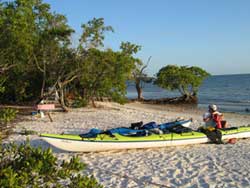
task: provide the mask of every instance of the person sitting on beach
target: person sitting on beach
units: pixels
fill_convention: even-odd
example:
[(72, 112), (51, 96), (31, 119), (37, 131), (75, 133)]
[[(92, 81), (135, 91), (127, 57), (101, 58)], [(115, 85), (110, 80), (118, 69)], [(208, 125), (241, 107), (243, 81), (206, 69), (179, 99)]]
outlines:
[(203, 116), (203, 120), (205, 123), (205, 127), (213, 127), (219, 129), (223, 128), (227, 128), (227, 123), (224, 119), (223, 121), (223, 114), (219, 112), (218, 113), (217, 106), (213, 104), (208, 106), (208, 112), (206, 112)]

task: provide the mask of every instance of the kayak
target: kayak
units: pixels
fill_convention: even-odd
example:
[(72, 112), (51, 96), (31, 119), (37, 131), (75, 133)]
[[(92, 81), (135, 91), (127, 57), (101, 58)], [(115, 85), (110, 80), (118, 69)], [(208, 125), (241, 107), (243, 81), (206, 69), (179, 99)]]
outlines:
[[(108, 134), (99, 134), (94, 138), (85, 138), (78, 135), (64, 134), (40, 134), (41, 138), (50, 144), (62, 150), (73, 152), (93, 152), (113, 150), (131, 149), (164, 147), (195, 144), (200, 144), (210, 142), (210, 141), (204, 133), (196, 131), (190, 131), (192, 132), (181, 133), (177, 133), (171, 132), (162, 134), (158, 134), (152, 133), (148, 135), (144, 136), (122, 135), (118, 133)], [(220, 130), (222, 134), (222, 140), (234, 138), (250, 138), (250, 126), (246, 126), (244, 127), (237, 127)]]

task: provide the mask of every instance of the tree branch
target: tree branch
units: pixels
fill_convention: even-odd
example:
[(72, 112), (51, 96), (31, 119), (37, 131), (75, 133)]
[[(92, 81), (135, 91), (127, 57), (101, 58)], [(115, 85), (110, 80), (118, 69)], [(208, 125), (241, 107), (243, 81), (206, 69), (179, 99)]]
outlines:
[(2, 74), (9, 70), (10, 69), (16, 66), (17, 66), (17, 64), (13, 64), (11, 65), (5, 65), (1, 67), (0, 68), (0, 73)]
[(66, 85), (71, 82), (79, 76), (77, 75), (74, 76), (69, 79), (68, 79), (61, 83), (62, 85), (62, 87)]
[(43, 72), (46, 71), (41, 68), (35, 55), (33, 54), (34, 59), (37, 67), (41, 72)]

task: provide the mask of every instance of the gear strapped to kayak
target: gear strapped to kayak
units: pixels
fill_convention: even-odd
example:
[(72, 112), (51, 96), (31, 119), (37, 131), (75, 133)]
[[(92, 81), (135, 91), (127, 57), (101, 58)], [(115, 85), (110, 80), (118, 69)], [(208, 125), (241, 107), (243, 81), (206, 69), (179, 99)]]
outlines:
[(89, 131), (88, 133), (80, 134), (79, 135), (82, 139), (86, 138), (87, 139), (95, 138), (99, 135), (104, 134), (108, 135), (112, 137), (117, 133), (124, 136), (137, 137), (150, 136), (152, 133), (156, 134), (160, 134), (171, 133), (171, 132), (180, 134), (181, 133), (188, 132), (192, 132), (192, 129), (183, 126), (183, 124), (187, 124), (191, 122), (191, 120), (185, 120), (187, 121), (181, 120), (183, 121), (177, 121), (165, 123), (157, 125), (156, 122), (150, 122), (146, 124), (143, 125), (143, 122), (132, 123), (130, 128), (124, 127), (120, 127), (106, 130), (102, 130), (94, 128)]
[(159, 124), (158, 124), (155, 122), (150, 122), (143, 125), (143, 122), (142, 121), (134, 123), (131, 123), (131, 127), (129, 128), (137, 130), (144, 129), (148, 130), (158, 128), (162, 130), (168, 128), (179, 125), (183, 125), (185, 127), (189, 127), (189, 126), (192, 121), (192, 119), (188, 119), (190, 120), (178, 120), (170, 122)]

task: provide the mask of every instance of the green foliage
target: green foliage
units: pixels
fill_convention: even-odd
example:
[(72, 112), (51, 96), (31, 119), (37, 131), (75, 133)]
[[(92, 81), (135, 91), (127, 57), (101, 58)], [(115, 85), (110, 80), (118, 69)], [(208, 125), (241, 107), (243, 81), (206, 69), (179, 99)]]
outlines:
[(11, 121), (15, 119), (17, 111), (18, 110), (8, 108), (0, 110), (0, 125), (3, 124), (5, 125), (6, 124)]
[(67, 24), (67, 20), (65, 16), (51, 12), (49, 4), (43, 3), (42, 0), (15, 0), (1, 3), (0, 20), (0, 72), (7, 72), (9, 73), (4, 75), (5, 81), (1, 88), (5, 88), (5, 94), (1, 96), (1, 100), (5, 102), (18, 102), (34, 100), (40, 98), (40, 94), (53, 85), (58, 78), (58, 74), (54, 74), (54, 70), (60, 70), (64, 68), (65, 56), (62, 52), (70, 43), (70, 36), (73, 31)]
[(118, 102), (125, 98), (126, 90), (126, 81), (130, 75), (131, 71), (134, 67), (134, 63), (131, 58), (119, 52), (114, 52), (111, 50), (102, 51), (95, 49), (89, 49), (87, 55), (81, 65), (82, 74), (80, 78), (81, 84), (85, 91), (85, 98), (90, 99), (102, 97), (110, 97), (114, 100)]
[(5, 87), (3, 87), (3, 85), (6, 79), (4, 77), (0, 77), (0, 94), (4, 93), (5, 89)]
[(105, 32), (109, 31), (113, 32), (113, 28), (110, 26), (105, 26), (103, 18), (94, 18), (87, 23), (82, 25), (83, 32), (80, 40), (80, 44), (78, 48), (80, 54), (78, 59), (80, 64), (80, 68), (81, 74), (79, 78), (80, 84), (84, 90), (84, 94), (83, 96), (88, 102), (91, 98), (92, 102), (96, 98), (107, 97), (112, 99), (118, 102), (123, 103), (125, 97), (126, 89), (126, 81), (132, 68), (132, 63), (130, 59), (123, 53), (115, 52), (109, 49), (105, 51), (98, 50), (98, 48), (104, 46), (103, 42), (105, 38)]
[[(82, 97), (86, 100), (102, 97), (108, 97), (123, 103), (126, 91), (126, 86), (125, 82), (131, 74), (132, 70), (139, 61), (132, 57), (132, 54), (140, 50), (140, 46), (134, 45), (128, 42), (121, 45), (122, 52), (114, 52), (111, 50), (100, 51), (100, 47), (104, 46), (105, 33), (114, 31), (111, 26), (105, 26), (103, 18), (95, 18), (82, 25), (83, 32), (80, 39), (79, 47), (75, 49), (70, 49), (70, 37), (73, 31), (67, 23), (66, 17), (60, 14), (52, 13), (50, 9), (50, 5), (45, 3), (41, 0), (16, 0), (12, 1), (7, 1), (0, 4), (0, 72), (2, 73), (0, 83), (0, 100), (6, 103), (11, 102), (20, 103), (28, 101), (34, 101), (45, 96), (47, 91), (52, 88), (58, 92), (60, 104), (65, 107), (64, 99), (68, 91), (75, 93), (81, 93)], [(75, 105), (85, 105), (83, 101)], [(85, 91), (83, 95), (81, 91), (75, 91), (76, 89)], [(69, 85), (69, 83), (76, 84), (75, 86)]]
[(104, 19), (102, 18), (94, 18), (91, 20), (87, 22), (89, 23), (85, 24), (82, 24), (83, 33), (82, 34), (80, 40), (80, 48), (84, 48), (86, 50), (90, 48), (97, 48), (101, 46), (102, 47), (104, 46), (103, 42), (105, 38), (105, 37), (104, 33), (108, 31), (114, 32), (113, 28), (110, 26), (105, 26), (104, 23)]
[[(126, 92), (126, 86), (125, 82), (131, 77), (132, 70), (138, 65), (143, 63), (138, 59), (131, 56), (139, 51), (142, 47), (127, 42), (121, 44), (121, 52), (115, 52), (111, 50), (100, 50), (104, 45), (105, 33), (114, 31), (111, 26), (105, 26), (103, 18), (95, 18), (82, 25), (83, 32), (81, 36), (78, 48), (74, 49), (70, 48), (70, 36), (74, 32), (67, 23), (66, 16), (50, 11), (50, 5), (45, 3), (41, 0), (13, 0), (0, 3), (0, 71), (1, 75), (0, 84), (0, 101), (7, 103), (12, 102), (16, 103), (29, 102), (33, 102), (44, 97), (49, 96), (49, 89), (57, 91), (61, 105), (66, 108), (64, 100), (67, 92), (80, 93), (81, 97), (88, 101), (100, 97), (108, 97), (123, 104)], [(83, 101), (75, 105), (85, 105)]]
[(3, 93), (5, 89), (5, 87), (0, 87), (0, 93)]
[(141, 50), (141, 46), (127, 42), (122, 42), (120, 48), (121, 49), (123, 54), (127, 55), (133, 61), (135, 65), (131, 73), (130, 79), (134, 81), (138, 96), (138, 100), (143, 99), (142, 92), (143, 83), (148, 82), (150, 82), (150, 80), (145, 72), (145, 68), (146, 69), (151, 58), (150, 56), (146, 64), (144, 64), (141, 59), (135, 58), (131, 55), (138, 53), (137, 52)]
[(8, 71), (8, 73), (6, 76), (6, 80), (4, 84), (5, 90), (0, 96), (0, 100), (5, 103), (12, 102), (16, 102), (20, 103), (26, 101), (30, 101), (38, 98), (40, 94), (41, 80), (41, 74), (37, 71), (33, 70), (19, 70), (16, 68), (11, 69), (13, 70)]
[(102, 186), (98, 184), (97, 180), (92, 176), (88, 177), (86, 176), (82, 176), (78, 174), (78, 175), (71, 178), (71, 183), (67, 186), (70, 188), (101, 188)]
[(74, 100), (72, 106), (72, 107), (77, 108), (86, 107), (88, 104), (88, 102), (85, 98), (79, 97), (75, 99)]
[(24, 128), (23, 128), (20, 133), (22, 135), (27, 135), (25, 136), (30, 135), (38, 135), (38, 133), (37, 132), (32, 130), (28, 130)]
[(10, 144), (2, 146), (0, 146), (0, 187), (4, 187), (8, 188), (17, 187), (23, 188), (28, 187), (69, 187), (96, 188), (100, 188), (102, 187), (96, 180), (93, 176), (90, 177), (82, 175), (80, 172), (84, 169), (86, 165), (80, 162), (79, 158), (73, 156), (69, 161), (65, 161), (59, 162), (57, 158), (53, 155), (51, 149), (43, 150), (40, 148), (35, 148), (31, 147), (29, 143), (27, 142), (18, 146), (14, 144)]
[(10, 122), (15, 119), (17, 111), (17, 110), (12, 109), (8, 108), (4, 109), (1, 109), (0, 112), (0, 142), (1, 140), (1, 139), (7, 136), (10, 132), (10, 127), (7, 126), (9, 122)]
[(2, 9), (0, 19), (0, 34), (1, 32), (0, 39), (1, 37), (0, 44), (1, 51), (0, 58), (4, 64), (20, 63), (27, 58), (27, 57), (33, 49), (33, 45), (35, 41), (35, 35), (34, 30), (36, 29), (35, 22), (35, 12), (33, 9), (35, 4), (35, 0), (26, 0), (28, 1), (20, 0), (12, 1), (3, 3), (1, 9)]
[(129, 42), (122, 42), (120, 46), (120, 48), (124, 54), (131, 56), (141, 50), (141, 46), (134, 44), (133, 44)]
[(161, 68), (157, 74), (157, 78), (155, 82), (157, 85), (163, 88), (171, 90), (179, 90), (180, 93), (184, 96), (196, 96), (199, 87), (202, 83), (204, 79), (210, 75), (209, 73), (208, 73), (204, 70), (198, 67), (192, 66), (192, 67), (172, 65), (168, 65), (162, 68)]

